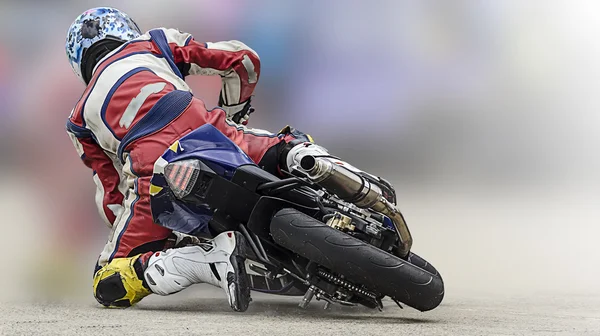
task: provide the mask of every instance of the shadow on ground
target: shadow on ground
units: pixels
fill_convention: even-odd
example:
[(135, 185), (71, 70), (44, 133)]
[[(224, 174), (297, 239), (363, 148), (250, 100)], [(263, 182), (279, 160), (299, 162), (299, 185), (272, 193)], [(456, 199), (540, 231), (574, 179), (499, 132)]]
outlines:
[[(328, 310), (323, 309), (324, 303), (320, 301), (314, 301), (304, 310), (297, 305), (301, 298), (271, 298), (267, 299), (263, 297), (253, 300), (248, 310), (243, 313), (236, 313), (231, 310), (224, 300), (210, 298), (202, 298), (195, 300), (175, 303), (164, 302), (160, 305), (137, 305), (136, 310), (170, 313), (193, 312), (210, 315), (251, 316), (276, 316), (280, 318), (288, 318), (296, 320), (302, 318), (308, 321), (323, 320), (353, 320), (357, 321), (366, 320), (373, 322), (408, 324), (425, 324), (440, 323), (435, 319), (396, 316), (400, 310), (393, 302), (387, 302), (383, 312), (361, 306), (351, 307), (332, 304)], [(393, 312), (394, 315), (388, 314)]]

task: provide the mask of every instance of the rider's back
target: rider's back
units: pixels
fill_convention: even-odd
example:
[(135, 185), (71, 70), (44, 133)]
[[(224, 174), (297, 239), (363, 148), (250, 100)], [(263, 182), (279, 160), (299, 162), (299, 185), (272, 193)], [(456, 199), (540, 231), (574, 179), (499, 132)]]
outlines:
[[(76, 125), (87, 128), (94, 136), (101, 147), (111, 154), (116, 154), (120, 141), (132, 126), (145, 116), (158, 100), (168, 93), (177, 90), (190, 91), (189, 87), (182, 78), (181, 69), (170, 66), (175, 60), (172, 50), (173, 45), (185, 46), (186, 40), (190, 35), (181, 33), (175, 30), (162, 28), (151, 31), (113, 51), (100, 61), (89, 84), (69, 120)], [(163, 43), (164, 52), (158, 48)]]

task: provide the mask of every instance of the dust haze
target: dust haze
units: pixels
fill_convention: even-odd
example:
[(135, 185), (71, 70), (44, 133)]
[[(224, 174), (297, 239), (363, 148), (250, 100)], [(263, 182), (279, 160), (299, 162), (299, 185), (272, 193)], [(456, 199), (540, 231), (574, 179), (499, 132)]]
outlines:
[[(263, 72), (252, 102), (256, 109), (249, 126), (279, 131), (286, 123), (310, 134), (334, 154), (371, 173), (385, 177), (396, 186), (399, 205), (414, 236), (413, 251), (434, 264), (446, 282), (446, 297), (440, 307), (423, 315), (408, 309), (379, 312), (337, 307), (326, 313), (320, 308), (298, 311), (295, 299), (257, 297), (248, 314), (234, 316), (223, 309), (220, 293), (203, 286), (166, 298), (151, 296), (131, 310), (100, 310), (91, 295), (92, 271), (109, 232), (100, 220), (93, 202), (94, 184), (64, 132), (64, 121), (83, 90), (64, 59), (64, 33), (74, 17), (93, 5), (93, 1), (60, 0), (49, 2), (1, 2), (0, 19), (9, 23), (20, 17), (43, 23), (48, 38), (40, 39), (39, 26), (23, 26), (17, 40), (11, 30), (0, 30), (0, 74), (0, 208), (3, 224), (0, 288), (0, 333), (81, 334), (82, 327), (137, 335), (142, 325), (151, 335), (190, 325), (212, 334), (242, 333), (250, 328), (263, 335), (274, 325), (293, 334), (348, 334), (350, 330), (382, 333), (398, 327), (414, 334), (441, 335), (600, 335), (600, 102), (598, 91), (600, 84), (600, 2), (555, 0), (540, 2), (512, 0), (491, 2), (459, 1), (380, 2), (333, 0), (320, 2), (262, 1), (233, 3), (172, 0), (168, 2), (104, 1), (130, 13), (145, 28), (171, 26), (193, 33), (200, 41), (241, 39), (260, 53)], [(220, 89), (219, 78), (189, 78), (194, 93), (213, 107)], [(27, 41), (45, 41), (41, 48)], [(223, 327), (223, 318), (233, 321)]]
[[(315, 17), (328, 16), (328, 30), (318, 30), (307, 23), (305, 51), (318, 50), (321, 63), (304, 56), (294, 80), (282, 80), (292, 93), (278, 92), (273, 85), (280, 78), (266, 69), (255, 99), (258, 112), (250, 125), (278, 130), (284, 122), (308, 132), (333, 153), (370, 172), (386, 177), (396, 184), (400, 204), (415, 238), (414, 250), (436, 266), (446, 280), (448, 297), (480, 293), (503, 295), (544, 291), (583, 293), (598, 292), (600, 217), (600, 103), (596, 92), (600, 83), (600, 46), (597, 2), (546, 1), (543, 7), (518, 1), (508, 1), (484, 7), (466, 2), (453, 4), (437, 1), (410, 8), (398, 2), (388, 2), (386, 12), (358, 3), (339, 13), (334, 6), (306, 7)], [(84, 167), (80, 165), (63, 132), (63, 119), (72, 103), (63, 97), (78, 97), (80, 90), (73, 79), (58, 87), (64, 90), (43, 105), (45, 113), (27, 122), (34, 128), (50, 122), (45, 143), (32, 147), (24, 130), (13, 134), (8, 129), (0, 134), (17, 145), (0, 148), (11, 161), (3, 160), (2, 187), (7, 192), (0, 194), (0, 208), (5, 224), (3, 247), (11, 254), (7, 266), (12, 275), (0, 278), (1, 297), (58, 297), (88, 291), (95, 259), (108, 233), (100, 222), (93, 206), (93, 186)], [(365, 68), (371, 56), (346, 37), (358, 33), (374, 42), (394, 40), (389, 52), (376, 55), (379, 62), (395, 62), (399, 56), (406, 66), (373, 77), (368, 71), (355, 74), (351, 82), (331, 61), (350, 46), (358, 57), (344, 59), (342, 69)], [(215, 103), (219, 81), (192, 79), (192, 87), (211, 104)], [(379, 17), (374, 26), (347, 25), (359, 15)], [(25, 96), (15, 106), (24, 113), (41, 109)], [(144, 24), (162, 25), (152, 12), (137, 13)], [(61, 50), (52, 51), (51, 62), (64, 62)], [(417, 19), (398, 20), (391, 12), (403, 13)], [(54, 153), (40, 165), (34, 159), (45, 153)], [(18, 12), (23, 7), (14, 2), (6, 7)], [(64, 28), (56, 26), (51, 31), (58, 37)], [(65, 61), (61, 73), (70, 73)]]

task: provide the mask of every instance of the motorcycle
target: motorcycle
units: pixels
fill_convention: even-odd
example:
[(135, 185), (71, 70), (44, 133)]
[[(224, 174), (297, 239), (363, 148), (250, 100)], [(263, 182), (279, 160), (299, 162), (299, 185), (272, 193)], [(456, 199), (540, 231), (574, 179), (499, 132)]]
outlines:
[(185, 136), (172, 145), (156, 163), (150, 187), (152, 213), (154, 222), (174, 231), (198, 237), (208, 237), (232, 230), (241, 232), (246, 238), (249, 251), (246, 264), (252, 290), (274, 294), (303, 296), (298, 306), (306, 308), (313, 299), (325, 301), (325, 308), (334, 303), (353, 306), (359, 305), (382, 310), (382, 299), (387, 296), (402, 308), (402, 303), (424, 312), (435, 308), (443, 301), (444, 285), (441, 276), (431, 264), (411, 251), (412, 237), (403, 217), (396, 207), (396, 197), (393, 187), (383, 179), (348, 168), (334, 158), (317, 157), (309, 155), (302, 157), (286, 178), (279, 178), (261, 169), (234, 143), (211, 125), (204, 125)]

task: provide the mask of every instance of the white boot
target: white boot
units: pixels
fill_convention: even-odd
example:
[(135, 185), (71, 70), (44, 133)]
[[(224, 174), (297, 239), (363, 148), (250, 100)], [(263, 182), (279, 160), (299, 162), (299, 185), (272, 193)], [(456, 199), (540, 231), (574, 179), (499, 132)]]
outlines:
[(151, 291), (160, 295), (169, 295), (180, 291), (195, 283), (208, 283), (224, 289), (230, 305), (234, 311), (245, 311), (248, 307), (250, 300), (250, 291), (245, 266), (245, 239), (239, 232), (223, 232), (212, 240), (200, 244), (171, 249), (163, 252), (158, 252), (150, 257), (144, 274), (145, 279)]

